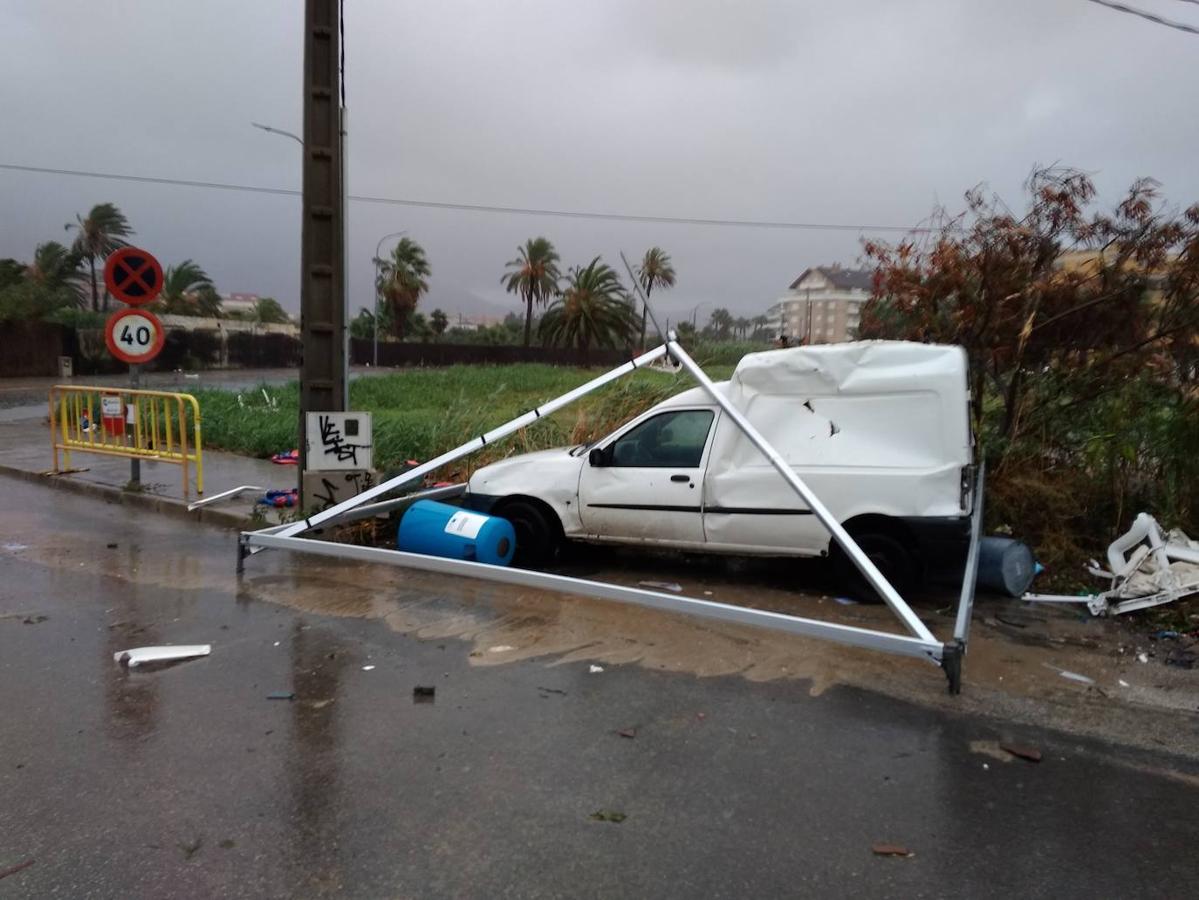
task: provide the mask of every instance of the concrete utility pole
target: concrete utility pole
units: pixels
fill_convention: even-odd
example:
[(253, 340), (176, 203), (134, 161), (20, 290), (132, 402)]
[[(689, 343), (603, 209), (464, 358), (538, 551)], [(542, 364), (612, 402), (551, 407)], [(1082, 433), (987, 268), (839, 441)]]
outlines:
[(339, 7), (337, 0), (305, 0), (303, 102), (303, 144), (301, 329), (302, 355), (300, 374), (300, 475), (306, 467), (305, 421), (308, 411), (342, 411), (346, 402), (345, 340), (346, 320), (344, 282), (344, 217), (345, 213), (340, 104), (340, 52)]

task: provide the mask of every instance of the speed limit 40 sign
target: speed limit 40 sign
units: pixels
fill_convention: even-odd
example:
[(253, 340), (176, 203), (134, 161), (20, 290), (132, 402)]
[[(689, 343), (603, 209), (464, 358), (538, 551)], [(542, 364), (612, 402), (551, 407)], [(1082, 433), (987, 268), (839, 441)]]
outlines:
[(105, 336), (107, 347), (115, 357), (129, 364), (145, 363), (157, 356), (162, 348), (165, 336), (162, 324), (154, 314), (139, 308), (130, 308), (118, 312), (111, 316), (106, 323)]

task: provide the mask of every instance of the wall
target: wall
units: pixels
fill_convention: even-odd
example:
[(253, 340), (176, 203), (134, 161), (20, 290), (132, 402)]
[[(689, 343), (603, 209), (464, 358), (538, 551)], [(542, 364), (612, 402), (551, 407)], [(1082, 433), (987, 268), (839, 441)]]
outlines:
[(67, 327), (38, 321), (18, 321), (0, 322), (0, 377), (37, 376), (55, 376), (59, 375), (58, 362), (60, 355), (71, 355), (74, 348), (73, 330)]
[[(575, 349), (513, 346), (469, 345), (434, 343), (405, 343), (379, 342), (379, 366), (395, 367), (418, 366), (445, 366), (459, 364), (486, 364), (541, 363), (566, 366), (601, 366), (612, 367), (628, 360), (629, 354), (622, 351), (594, 349), (585, 354)], [(371, 364), (373, 357), (373, 345), (371, 339), (351, 339), (351, 358), (354, 365)]]

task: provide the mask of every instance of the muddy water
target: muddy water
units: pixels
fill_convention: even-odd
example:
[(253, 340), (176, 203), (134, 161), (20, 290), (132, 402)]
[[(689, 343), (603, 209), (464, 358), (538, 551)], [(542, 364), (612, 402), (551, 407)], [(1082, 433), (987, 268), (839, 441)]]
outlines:
[[(1075, 611), (1037, 609), (1010, 601), (979, 601), (965, 672), (965, 694), (947, 699), (942, 674), (928, 663), (761, 630), (614, 603), (366, 564), (270, 551), (249, 558), (243, 578), (234, 576), (235, 546), (232, 536), (152, 516), (153, 529), (140, 526), (139, 514), (116, 508), (103, 522), (20, 508), (9, 513), (0, 529), (0, 552), (58, 568), (77, 568), (163, 589), (207, 589), (227, 592), (241, 602), (270, 602), (317, 614), (377, 619), (396, 631), (423, 639), (463, 641), (472, 665), (493, 666), (533, 658), (550, 665), (584, 661), (601, 666), (629, 664), (699, 676), (738, 675), (750, 681), (795, 680), (814, 695), (840, 683), (868, 687), (926, 704), (1066, 728), (1143, 745), (1195, 752), (1196, 711), (1199, 707), (1199, 674), (1136, 660), (1139, 645), (1123, 622), (1080, 619)], [(635, 585), (642, 581), (677, 583), (685, 595), (896, 632), (899, 624), (883, 605), (841, 605), (818, 568), (772, 563), (713, 562), (596, 550), (563, 568), (564, 574)], [(939, 636), (952, 632), (951, 595), (917, 597), (916, 610)], [(1062, 677), (1062, 670), (1085, 677), (1091, 684)]]

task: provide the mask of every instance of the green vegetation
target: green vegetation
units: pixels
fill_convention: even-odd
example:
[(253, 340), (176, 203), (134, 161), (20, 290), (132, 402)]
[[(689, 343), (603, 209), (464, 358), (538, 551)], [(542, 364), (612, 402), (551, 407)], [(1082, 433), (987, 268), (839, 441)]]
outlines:
[(637, 272), (638, 280), (645, 296), (646, 301), (643, 305), (640, 323), (639, 347), (644, 350), (645, 346), (648, 306), (648, 300), (655, 287), (669, 288), (675, 285), (676, 275), (669, 255), (659, 247), (655, 246), (647, 250)]
[(546, 342), (581, 349), (586, 360), (587, 351), (593, 347), (618, 347), (629, 344), (637, 330), (636, 316), (616, 272), (597, 256), (585, 267), (576, 267), (570, 270), (560, 298), (547, 310), (540, 323), (539, 332)]
[[(374, 413), (375, 466), (387, 472), (409, 459), (426, 460), (448, 450), (586, 382), (605, 370), (564, 368), (535, 364), (500, 366), (456, 366), (443, 369), (415, 369), (355, 380), (351, 386), (351, 406)], [(601, 436), (650, 406), (694, 384), (686, 375), (641, 370), (608, 386), (462, 463), (471, 467), (514, 453), (585, 442)], [(202, 411), (205, 446), (264, 458), (295, 446), (298, 416), (298, 385), (281, 386), (236, 393), (219, 390), (196, 390)], [(728, 377), (731, 367), (713, 369), (713, 376)]]
[(378, 272), (377, 293), (384, 301), (391, 315), (392, 331), (398, 339), (403, 340), (408, 326), (421, 297), (429, 288), (428, 280), (431, 270), (424, 249), (410, 238), (404, 237), (397, 243), (389, 257), (374, 259)]
[[(86, 216), (76, 215), (76, 223), (70, 223), (65, 226), (67, 230), (75, 229), (76, 233), (73, 249), (80, 259), (87, 261), (90, 271), (91, 307), (93, 311), (101, 311), (99, 285), (97, 274), (97, 261), (102, 260), (117, 249), (127, 244), (125, 239), (134, 233), (126, 217), (113, 203), (102, 203), (93, 207)], [(108, 310), (108, 294), (106, 289), (104, 293), (103, 310)]]
[(527, 240), (525, 246), (518, 248), (518, 256), (505, 265), (510, 270), (500, 279), (507, 292), (521, 295), (526, 303), (526, 314), (524, 330), (524, 347), (530, 345), (534, 303), (544, 306), (558, 293), (558, 282), (561, 277), (558, 267), (559, 257), (552, 243), (544, 237)]
[(1115, 209), (1091, 212), (1096, 187), (1083, 172), (1057, 168), (1035, 171), (1028, 182), (1028, 207), (1022, 215), (979, 189), (967, 194), (967, 210), (959, 215), (938, 211), (935, 230), (892, 245), (869, 241), (864, 249), (876, 266), (875, 296), (863, 310), (861, 336), (910, 339), (961, 345), (970, 357), (974, 423), (989, 469), (988, 520), (1032, 544), (1062, 586), (1078, 579), (1081, 563), (1096, 554), (1143, 509), (1168, 525), (1199, 531), (1199, 293), (1199, 204), (1183, 212), (1164, 204), (1153, 181), (1138, 180)]

